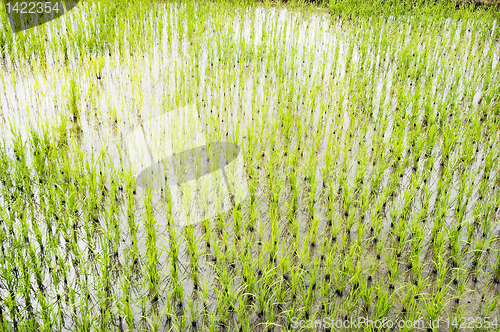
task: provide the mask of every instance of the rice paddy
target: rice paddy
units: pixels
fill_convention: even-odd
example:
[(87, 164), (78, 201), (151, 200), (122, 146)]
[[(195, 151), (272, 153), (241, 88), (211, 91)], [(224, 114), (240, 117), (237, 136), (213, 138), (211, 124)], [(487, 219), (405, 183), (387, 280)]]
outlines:
[(322, 5), (266, 2), (82, 1), (69, 12), (42, 25), (13, 34), (7, 16), (0, 21), (0, 128), (0, 325), (2, 331), (418, 331), (499, 331), (500, 267), (500, 175), (499, 170), (500, 136), (500, 36), (496, 9), (478, 10), (422, 4), (421, 10), (404, 13), (404, 7), (365, 7), (336, 0)]

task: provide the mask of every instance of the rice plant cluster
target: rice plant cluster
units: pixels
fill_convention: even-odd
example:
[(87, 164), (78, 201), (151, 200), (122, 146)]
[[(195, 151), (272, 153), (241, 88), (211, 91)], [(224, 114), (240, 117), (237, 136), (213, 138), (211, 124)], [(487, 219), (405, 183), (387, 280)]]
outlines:
[[(285, 331), (297, 330), (296, 321), (367, 319), (380, 320), (430, 321), (449, 318), (449, 330), (459, 331), (469, 317), (499, 318), (500, 280), (499, 229), (500, 183), (499, 160), (500, 136), (500, 34), (495, 14), (462, 9), (459, 15), (435, 15), (431, 7), (414, 15), (388, 12), (346, 17), (338, 14), (339, 6), (332, 0), (329, 11), (309, 4), (234, 2), (84, 1), (59, 19), (13, 35), (4, 17), (0, 33), (1, 122), (0, 159), (0, 329), (22, 331)], [(241, 147), (249, 190), (248, 199), (220, 215), (193, 225), (178, 226), (170, 191), (142, 189), (123, 161), (126, 136), (163, 113), (184, 108), (206, 128), (208, 141), (233, 143)], [(384, 328), (351, 326), (345, 331), (376, 331)], [(498, 324), (475, 330), (498, 331)], [(316, 330), (334, 331), (334, 327), (316, 326)], [(417, 331), (412, 326), (392, 330)]]

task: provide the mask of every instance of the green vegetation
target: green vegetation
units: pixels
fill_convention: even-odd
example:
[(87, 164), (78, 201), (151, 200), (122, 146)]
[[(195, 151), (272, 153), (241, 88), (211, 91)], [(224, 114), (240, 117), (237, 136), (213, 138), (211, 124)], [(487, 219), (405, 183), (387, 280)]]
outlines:
[[(398, 5), (380, 4), (364, 7), (355, 2), (329, 2), (329, 10), (295, 2), (284, 4), (243, 2), (83, 2), (58, 20), (12, 35), (5, 17), (0, 26), (1, 82), (0, 203), (0, 330), (33, 331), (291, 331), (298, 320), (344, 319), (355, 318), (425, 321), (450, 318), (449, 330), (458, 331), (467, 317), (499, 318), (500, 257), (499, 220), (500, 192), (499, 151), (500, 145), (500, 34), (494, 9), (474, 11), (469, 7), (455, 9), (455, 4), (417, 4), (408, 16)], [(218, 217), (179, 228), (170, 191), (142, 190), (125, 162), (127, 134), (163, 113), (191, 105), (196, 111), (191, 114), (207, 128), (209, 142), (230, 142), (241, 146), (250, 190), (246, 201)], [(350, 330), (375, 331), (376, 327), (354, 327)], [(476, 330), (499, 331), (498, 324)], [(414, 331), (413, 326), (395, 330)]]

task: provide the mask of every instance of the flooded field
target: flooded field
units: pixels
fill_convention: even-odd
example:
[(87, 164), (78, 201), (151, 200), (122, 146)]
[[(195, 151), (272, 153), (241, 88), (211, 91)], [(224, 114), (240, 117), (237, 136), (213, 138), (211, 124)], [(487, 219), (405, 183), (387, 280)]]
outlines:
[[(297, 321), (363, 319), (426, 322), (447, 318), (456, 325), (436, 327), (438, 331), (458, 330), (467, 317), (491, 317), (487, 330), (497, 330), (500, 271), (498, 232), (500, 193), (499, 155), (500, 95), (498, 22), (471, 15), (468, 19), (405, 16), (371, 17), (349, 20), (331, 16), (326, 10), (310, 7), (182, 3), (133, 4), (128, 9), (116, 4), (83, 2), (59, 19), (10, 37), (3, 22), (0, 102), (2, 142), (0, 149), (0, 238), (3, 256), (0, 260), (0, 323), (10, 329), (56, 331), (95, 330), (106, 331), (165, 330), (252, 331), (307, 329)], [(414, 325), (393, 330), (415, 331)], [(344, 330), (371, 330), (352, 326)], [(334, 329), (323, 324), (315, 330)]]

